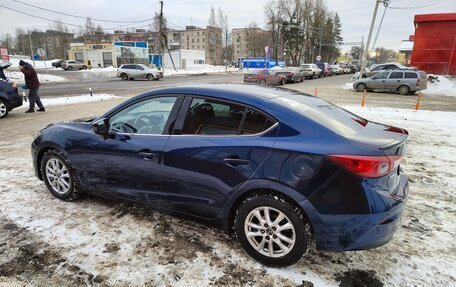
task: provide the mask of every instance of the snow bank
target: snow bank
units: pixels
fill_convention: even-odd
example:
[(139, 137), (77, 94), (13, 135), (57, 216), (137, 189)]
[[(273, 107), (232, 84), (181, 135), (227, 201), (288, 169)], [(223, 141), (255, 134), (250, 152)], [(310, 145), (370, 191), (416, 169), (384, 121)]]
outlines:
[[(178, 68), (176, 72), (173, 68), (165, 68), (165, 72), (164, 74), (165, 76), (176, 75), (196, 75), (201, 74), (220, 73), (224, 73), (226, 68), (224, 67), (226, 66), (221, 66), (203, 65), (205, 66), (195, 68), (179, 69)], [(238, 68), (230, 67), (227, 68), (227, 69), (228, 72), (236, 72), (240, 70)]]
[[(62, 82), (66, 81), (66, 78), (64, 77), (46, 74), (44, 74), (38, 73), (38, 77), (40, 82), (42, 83), (47, 82)], [(13, 72), (5, 71), (6, 76), (10, 79), (20, 84), (21, 84), (25, 83), (24, 76), (22, 72)]]
[(432, 83), (428, 82), (427, 85), (427, 89), (421, 92), (426, 95), (437, 96), (449, 96), (456, 97), (456, 78), (452, 78), (439, 75), (431, 75), (433, 76), (437, 76), (439, 81), (439, 82)]
[[(118, 98), (123, 98), (121, 97), (116, 96), (113, 94), (108, 94), (103, 93), (99, 94), (93, 94), (93, 96), (90, 96), (90, 94), (85, 94), (78, 96), (67, 97), (49, 98), (42, 98), (43, 105), (46, 107), (53, 106), (66, 105), (80, 103), (95, 102), (107, 100), (110, 100)], [(24, 102), (22, 107), (28, 107), (28, 102)]]
[[(52, 66), (52, 62), (54, 62), (59, 60), (61, 59), (54, 59), (50, 60), (44, 61), (39, 60), (35, 60), (34, 62), (31, 60), (23, 60), (26, 62), (32, 65), (32, 67), (35, 63), (35, 66), (33, 66), (37, 69), (42, 69), (46, 68), (51, 69), (56, 69), (56, 68)], [(21, 59), (11, 58), (9, 62), (12, 63), (12, 67), (16, 67), (17, 68)]]
[(350, 83), (346, 83), (343, 85), (341, 87), (346, 90), (353, 90), (353, 83), (349, 82)]

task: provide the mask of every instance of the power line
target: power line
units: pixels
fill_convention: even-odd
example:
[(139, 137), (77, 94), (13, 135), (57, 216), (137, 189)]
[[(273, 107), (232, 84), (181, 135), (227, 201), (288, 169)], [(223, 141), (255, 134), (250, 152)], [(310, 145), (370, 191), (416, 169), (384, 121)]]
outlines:
[(386, 3), (385, 6), (383, 14), (377, 30), (377, 31), (372, 48), (372, 50), (374, 50), (376, 45), (377, 41), (380, 31), (385, 15), (389, 4), (388, 2), (384, 2)]
[(447, 0), (433, 0), (429, 2), (421, 5), (413, 6), (394, 7), (391, 6), (388, 8), (392, 9), (405, 10), (409, 10), (418, 9), (434, 5), (441, 4)]
[[(61, 15), (67, 16), (80, 19), (87, 19), (87, 17), (80, 16), (63, 12), (61, 12), (54, 10), (42, 7), (32, 4), (16, 0), (12, 0), (12, 1), (25, 5), (38, 9), (54, 13)], [(152, 20), (154, 18), (151, 18), (143, 20), (127, 20), (123, 21), (119, 20), (109, 20), (103, 19), (91, 18), (91, 20), (101, 22), (122, 23), (140, 23)]]

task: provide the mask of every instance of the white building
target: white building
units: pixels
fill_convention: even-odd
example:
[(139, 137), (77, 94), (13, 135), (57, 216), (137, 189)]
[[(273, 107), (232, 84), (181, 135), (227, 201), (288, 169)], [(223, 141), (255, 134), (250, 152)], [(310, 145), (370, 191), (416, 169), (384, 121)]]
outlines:
[[(170, 53), (177, 69), (182, 69), (202, 67), (206, 65), (205, 60), (205, 50), (192, 50), (180, 49), (178, 50), (171, 50)], [(164, 64), (165, 68), (172, 68), (173, 66), (170, 57), (169, 53), (164, 53)]]

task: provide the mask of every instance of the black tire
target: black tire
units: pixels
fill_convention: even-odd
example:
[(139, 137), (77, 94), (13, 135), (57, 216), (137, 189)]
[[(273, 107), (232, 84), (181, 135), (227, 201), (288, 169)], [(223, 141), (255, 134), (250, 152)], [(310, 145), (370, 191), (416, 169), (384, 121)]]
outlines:
[(261, 85), (266, 85), (267, 84), (265, 79), (262, 80), (258, 83)]
[(288, 81), (284, 78), (282, 78), (280, 82), (280, 85), (285, 85), (287, 82)]
[(356, 86), (356, 90), (359, 92), (365, 92), (363, 91), (367, 89), (367, 87), (364, 83), (360, 83)]
[(146, 77), (146, 79), (150, 81), (154, 79), (154, 76), (151, 74), (147, 74)]
[(0, 100), (0, 119), (3, 118), (7, 117), (9, 113), (9, 106), (7, 102), (1, 99)]
[[(301, 210), (286, 200), (273, 194), (257, 194), (246, 199), (239, 207), (236, 215), (235, 224), (235, 229), (237, 237), (243, 248), (248, 254), (256, 260), (268, 266), (283, 267), (291, 265), (295, 263), (309, 250), (312, 237), (312, 229), (310, 224)], [(287, 234), (277, 231), (276, 226), (284, 226), (279, 224), (285, 222), (290, 223), (294, 229), (294, 232), (289, 229), (284, 231), (294, 234), (294, 244), (288, 243), (280, 239), (280, 243), (290, 244), (284, 247), (292, 248), (284, 255), (275, 257), (265, 255), (255, 249), (251, 242), (258, 242), (258, 236), (261, 240), (260, 244), (262, 253), (267, 251), (264, 249), (269, 249), (269, 242), (261, 244), (264, 240), (275, 241), (284, 236), (288, 237)], [(264, 225), (260, 231), (252, 227), (248, 227), (245, 222), (258, 218), (250, 213), (255, 209), (260, 210), (265, 207), (269, 208), (270, 212), (270, 220), (273, 224), (280, 211), (286, 217), (277, 223), (270, 226)], [(249, 232), (257, 232), (264, 235), (251, 236), (250, 242), (245, 233), (247, 228), (252, 228)], [(277, 248), (281, 249), (277, 243), (272, 243), (273, 252), (281, 252)], [(258, 220), (258, 225), (263, 224)], [(272, 239), (273, 235), (275, 239)]]
[(121, 77), (122, 80), (128, 80), (129, 78), (127, 74), (125, 73), (121, 73), (120, 77)]
[(72, 65), (71, 67), (70, 65), (67, 69), (68, 71), (72, 71), (73, 69)]
[(83, 65), (82, 68), (84, 70), (88, 69), (87, 68), (87, 66)]
[[(45, 152), (42, 159), (40, 167), (43, 180), (46, 186), (52, 195), (62, 200), (74, 200), (78, 198), (82, 195), (82, 191), (80, 190), (76, 175), (76, 173), (68, 159), (64, 155), (64, 154), (56, 150), (50, 150)], [(55, 160), (65, 167), (68, 175), (68, 188), (66, 191), (58, 192), (49, 178), (54, 176), (50, 172), (46, 167), (51, 160)]]
[(410, 92), (410, 88), (408, 86), (404, 85), (403, 85), (399, 87), (398, 90), (399, 94), (404, 95), (408, 95)]

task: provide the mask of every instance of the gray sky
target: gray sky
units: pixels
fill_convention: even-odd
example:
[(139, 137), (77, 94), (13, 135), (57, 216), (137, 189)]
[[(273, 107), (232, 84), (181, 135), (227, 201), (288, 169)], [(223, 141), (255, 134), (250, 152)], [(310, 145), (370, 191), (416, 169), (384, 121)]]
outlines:
[[(267, 0), (164, 0), (164, 12), (172, 28), (191, 24), (199, 26), (207, 25), (211, 4), (216, 10), (220, 8), (227, 14), (230, 27), (245, 27), (254, 20), (260, 27), (264, 26), (263, 4)], [(150, 18), (159, 10), (158, 0), (131, 0), (125, 1), (113, 0), (79, 0), (75, 1), (51, 0), (20, 0), (23, 2), (69, 14), (109, 20), (142, 20)], [(413, 18), (415, 14), (442, 13), (456, 13), (456, 0), (392, 0), (390, 7), (408, 7), (427, 6), (422, 8), (410, 9), (387, 9), (383, 24), (376, 46), (381, 46), (393, 49), (399, 48), (401, 41), (414, 33)], [(326, 0), (329, 10), (340, 13), (344, 40), (348, 42), (361, 42), (361, 36), (367, 36), (374, 7), (375, 0)], [(49, 21), (25, 15), (0, 7), (0, 34), (7, 33), (14, 34), (15, 28), (32, 29), (44, 29), (49, 28)], [(66, 16), (42, 10), (10, 0), (0, 0), (0, 4), (26, 13), (46, 18), (54, 19), (59, 18), (64, 22), (76, 25), (83, 25), (86, 20)], [(96, 22), (107, 28), (115, 28), (136, 27), (145, 24), (127, 24)], [(383, 13), (383, 6), (381, 6), (377, 17), (377, 26)], [(79, 28), (70, 26), (71, 31)], [(343, 50), (350, 47), (342, 47)]]

